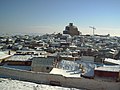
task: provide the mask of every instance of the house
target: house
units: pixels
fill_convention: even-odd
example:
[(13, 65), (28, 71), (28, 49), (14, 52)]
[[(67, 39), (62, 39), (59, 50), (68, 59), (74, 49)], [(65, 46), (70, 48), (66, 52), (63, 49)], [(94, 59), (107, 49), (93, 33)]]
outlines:
[(5, 64), (7, 64), (9, 66), (31, 66), (31, 61), (32, 63), (31, 58), (32, 58), (31, 55), (14, 55), (9, 58), (5, 60)]
[(96, 78), (97, 77), (107, 79), (111, 79), (116, 81), (119, 80), (120, 80), (120, 66), (119, 65), (116, 65), (112, 66), (107, 66), (99, 67), (95, 68), (94, 73)]

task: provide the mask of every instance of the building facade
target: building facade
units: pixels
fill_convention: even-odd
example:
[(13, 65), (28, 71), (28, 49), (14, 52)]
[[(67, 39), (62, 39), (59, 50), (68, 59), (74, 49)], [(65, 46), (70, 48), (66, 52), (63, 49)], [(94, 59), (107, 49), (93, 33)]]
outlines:
[(68, 34), (72, 36), (76, 35), (80, 35), (82, 33), (80, 32), (79, 32), (77, 27), (72, 24), (74, 23), (69, 23), (69, 25), (65, 27), (65, 31), (64, 29), (63, 34)]

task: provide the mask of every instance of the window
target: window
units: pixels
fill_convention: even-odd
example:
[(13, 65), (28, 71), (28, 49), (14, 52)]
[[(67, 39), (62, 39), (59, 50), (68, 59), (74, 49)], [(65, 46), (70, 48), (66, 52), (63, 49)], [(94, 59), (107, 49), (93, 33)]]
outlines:
[(46, 67), (46, 70), (49, 70), (49, 67)]

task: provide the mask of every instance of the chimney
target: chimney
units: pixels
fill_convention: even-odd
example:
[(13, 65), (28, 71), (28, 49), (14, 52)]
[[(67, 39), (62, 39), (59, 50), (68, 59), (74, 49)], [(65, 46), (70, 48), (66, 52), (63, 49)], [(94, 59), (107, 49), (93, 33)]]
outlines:
[(73, 26), (73, 23), (69, 23), (69, 26)]
[(11, 53), (9, 49), (8, 54), (9, 56)]

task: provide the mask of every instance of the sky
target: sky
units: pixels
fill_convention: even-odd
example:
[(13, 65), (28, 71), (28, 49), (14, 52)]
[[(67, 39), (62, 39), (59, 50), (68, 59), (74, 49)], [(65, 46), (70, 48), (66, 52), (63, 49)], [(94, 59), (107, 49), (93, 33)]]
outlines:
[(62, 33), (65, 28), (65, 26), (69, 24), (69, 23), (73, 23), (74, 25), (78, 27), (79, 31), (83, 33), (81, 34), (92, 34), (92, 29), (88, 27), (90, 26), (94, 26), (96, 28), (95, 33), (96, 34), (109, 34), (115, 36), (120, 36), (120, 0), (0, 0), (0, 33), (55, 33), (53, 32), (60, 33), (58, 32)]

